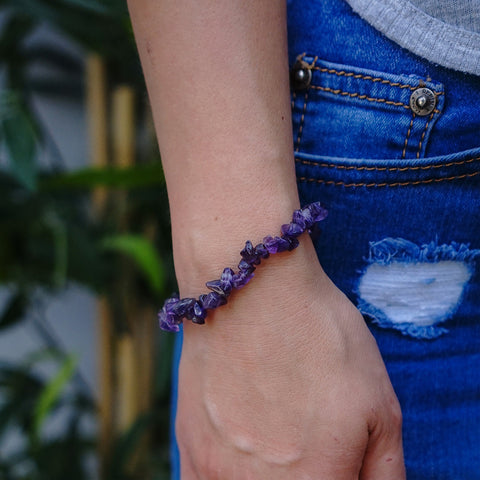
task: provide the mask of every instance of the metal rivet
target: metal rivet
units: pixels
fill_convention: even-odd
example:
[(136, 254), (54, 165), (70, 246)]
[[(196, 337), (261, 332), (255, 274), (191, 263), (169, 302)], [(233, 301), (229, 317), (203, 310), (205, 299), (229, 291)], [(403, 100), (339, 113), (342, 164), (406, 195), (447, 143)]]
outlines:
[(312, 79), (312, 72), (307, 63), (301, 61), (297, 61), (293, 68), (292, 73), (292, 77), (293, 85), (295, 89), (303, 89), (307, 88), (310, 84)]
[(413, 91), (410, 97), (410, 107), (415, 114), (421, 116), (425, 116), (430, 114), (434, 111), (436, 104), (436, 96), (434, 92), (430, 89), (425, 87), (421, 87)]
[(416, 101), (416, 103), (419, 108), (423, 108), (427, 102), (427, 100), (426, 96), (422, 95), (423, 96), (418, 97)]
[(295, 79), (298, 81), (303, 82), (305, 78), (306, 74), (304, 70), (302, 69), (298, 70), (297, 70), (295, 74)]

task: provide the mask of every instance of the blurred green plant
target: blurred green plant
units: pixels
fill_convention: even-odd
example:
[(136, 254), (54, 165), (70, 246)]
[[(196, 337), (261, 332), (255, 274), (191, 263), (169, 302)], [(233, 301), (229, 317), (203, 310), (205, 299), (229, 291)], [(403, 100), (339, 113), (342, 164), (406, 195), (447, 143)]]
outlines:
[[(66, 357), (60, 352), (46, 349), (31, 356), (19, 365), (14, 365), (4, 362), (0, 363), (0, 392), (1, 396), (0, 411), (0, 474), (2, 479), (41, 479), (58, 480), (66, 478), (85, 479), (89, 477), (88, 465), (84, 460), (93, 454), (94, 439), (90, 424), (90, 434), (84, 423), (87, 413), (94, 414), (94, 405), (91, 398), (75, 388), (65, 391), (64, 387), (70, 383), (74, 374), (76, 361), (72, 356)], [(56, 422), (55, 432), (45, 435), (44, 426), (60, 416), (63, 422)], [(51, 376), (40, 373), (39, 367), (51, 366), (57, 370)]]
[[(141, 155), (137, 166), (126, 168), (88, 168), (68, 173), (63, 167), (47, 126), (39, 119), (32, 99), (34, 95), (62, 96), (68, 99), (79, 99), (83, 94), (83, 62), (61, 46), (32, 37), (45, 26), (66, 36), (86, 51), (99, 53), (105, 60), (111, 84), (128, 84), (138, 92), (140, 119), (145, 89), (124, 0), (0, 0), (0, 287), (8, 295), (0, 314), (0, 334), (28, 319), (32, 310), (38, 311), (40, 302), (74, 282), (111, 298), (118, 297), (118, 278), (127, 263), (133, 277), (130, 294), (145, 304), (158, 305), (161, 298), (176, 288), (173, 273), (166, 191), (158, 153), (153, 146)], [(92, 478), (91, 460), (96, 452), (96, 433), (83, 427), (94, 422), (97, 407), (94, 397), (79, 377), (76, 361), (48, 331), (48, 325), (43, 324), (47, 347), (18, 365), (0, 361), (0, 480), (84, 480)], [(159, 335), (158, 366), (155, 382), (155, 411), (141, 416), (128, 431), (116, 438), (103, 480), (131, 480), (128, 465), (137, 447), (147, 433), (154, 437), (156, 450), (145, 467), (146, 476), (159, 480), (168, 478), (167, 445), (171, 339)], [(116, 215), (106, 215), (100, 220), (92, 214), (91, 193), (98, 186), (123, 191), (126, 198), (123, 215), (129, 230), (120, 229)], [(38, 65), (56, 72), (48, 78), (35, 72)], [(60, 415), (64, 419), (53, 435), (46, 433)], [(155, 235), (146, 237), (143, 231), (153, 223)], [(120, 310), (117, 326), (124, 329)], [(6, 447), (13, 435), (15, 446)]]

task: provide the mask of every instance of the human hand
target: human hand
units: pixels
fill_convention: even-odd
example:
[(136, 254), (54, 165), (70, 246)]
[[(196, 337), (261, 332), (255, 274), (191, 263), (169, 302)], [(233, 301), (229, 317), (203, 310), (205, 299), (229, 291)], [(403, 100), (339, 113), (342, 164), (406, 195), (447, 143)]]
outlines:
[(268, 261), (269, 265), (260, 268), (253, 282), (207, 320), (206, 326), (186, 325), (180, 372), (177, 424), (177, 438), (181, 454), (181, 480), (308, 480), (400, 480), (405, 479), (401, 438), (401, 417), (400, 408), (375, 342), (358, 311), (328, 279), (318, 265), (311, 261), (312, 253), (308, 247)]

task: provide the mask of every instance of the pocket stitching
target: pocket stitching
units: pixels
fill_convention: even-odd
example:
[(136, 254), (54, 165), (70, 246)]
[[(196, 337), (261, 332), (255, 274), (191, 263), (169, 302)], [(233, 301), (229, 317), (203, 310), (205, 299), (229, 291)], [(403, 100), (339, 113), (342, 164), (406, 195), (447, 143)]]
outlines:
[(305, 116), (307, 107), (308, 97), (308, 90), (306, 90), (304, 97), (304, 101), (302, 114), (301, 116), (300, 123), (296, 140), (295, 145), (296, 145), (295, 150), (295, 152), (298, 152), (300, 148), (301, 140), (302, 137), (305, 120)]
[(295, 158), (296, 162), (301, 164), (320, 167), (333, 168), (340, 170), (377, 171), (399, 172), (421, 170), (426, 170), (463, 165), (475, 162), (480, 160), (480, 156), (459, 161), (455, 161), (444, 164), (438, 164), (423, 166), (390, 167), (360, 166), (335, 165), (333, 164), (317, 162), (310, 160)]
[(369, 183), (348, 183), (341, 181), (336, 181), (330, 180), (330, 181), (319, 179), (304, 177), (297, 177), (297, 181), (302, 182), (323, 184), (327, 185), (342, 186), (347, 188), (354, 187), (387, 187), (408, 186), (433, 183), (440, 183), (446, 181), (451, 181), (474, 177), (480, 174), (480, 170), (472, 173), (442, 178), (436, 178), (412, 181), (404, 182), (396, 182), (390, 183), (386, 182), (378, 183), (373, 182)]
[(319, 67), (314, 67), (314, 69), (319, 71), (323, 73), (332, 73), (339, 76), (351, 77), (357, 79), (362, 79), (371, 81), (375, 83), (378, 82), (392, 86), (400, 88), (406, 88), (412, 90), (418, 89), (418, 86), (414, 86), (407, 84), (403, 84), (399, 82), (394, 82), (384, 79), (380, 77), (374, 77), (366, 75), (359, 74), (355, 74), (352, 72), (347, 72), (343, 70), (339, 71), (339, 70), (325, 68)]
[[(295, 144), (295, 152), (299, 152), (304, 126), (308, 100), (310, 85), (305, 92), (303, 109), (296, 141)], [(310, 68), (315, 68), (315, 65), (318, 59), (317, 55), (313, 60), (309, 67)], [(303, 59), (304, 54), (298, 57)], [(296, 98), (295, 91), (294, 93), (294, 101)]]
[(412, 116), (408, 131), (405, 139), (404, 146), (402, 153), (402, 159), (405, 159), (406, 155), (406, 151), (408, 144), (408, 140), (409, 140), (415, 117), (415, 112), (412, 111)]
[[(361, 100), (366, 100), (372, 102), (380, 103), (384, 103), (388, 105), (400, 106), (406, 109), (411, 110), (411, 106), (402, 102), (396, 102), (383, 98), (373, 97), (369, 97), (365, 94), (361, 94), (357, 93), (347, 92), (340, 89), (333, 89), (329, 87), (324, 87), (317, 85), (311, 85), (310, 88), (342, 96), (348, 96), (353, 98), (357, 98)], [(440, 110), (435, 108), (432, 113), (441, 113)], [(441, 95), (445, 92), (436, 92), (436, 95)]]
[(419, 160), (423, 142), (425, 138), (425, 136), (428, 130), (428, 127), (433, 118), (435, 113), (436, 113), (436, 108), (431, 114), (424, 128), (424, 130), (420, 139), (417, 152), (416, 154), (416, 158)]

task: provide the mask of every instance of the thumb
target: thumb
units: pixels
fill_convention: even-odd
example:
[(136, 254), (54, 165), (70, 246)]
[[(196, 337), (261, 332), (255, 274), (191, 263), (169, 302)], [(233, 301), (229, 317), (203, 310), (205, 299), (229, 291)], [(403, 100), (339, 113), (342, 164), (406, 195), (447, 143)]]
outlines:
[(371, 432), (359, 478), (359, 480), (406, 480), (406, 475), (404, 462), (402, 441), (401, 416), (400, 408), (398, 406), (398, 411), (387, 420), (378, 424)]

